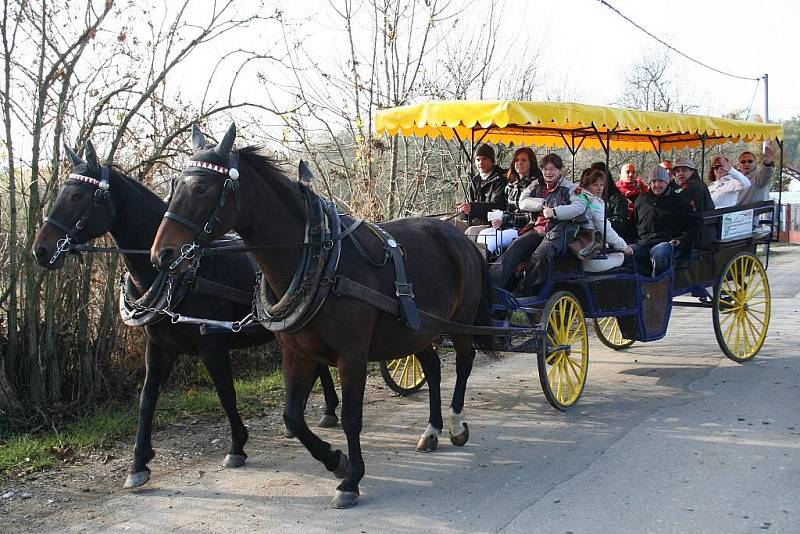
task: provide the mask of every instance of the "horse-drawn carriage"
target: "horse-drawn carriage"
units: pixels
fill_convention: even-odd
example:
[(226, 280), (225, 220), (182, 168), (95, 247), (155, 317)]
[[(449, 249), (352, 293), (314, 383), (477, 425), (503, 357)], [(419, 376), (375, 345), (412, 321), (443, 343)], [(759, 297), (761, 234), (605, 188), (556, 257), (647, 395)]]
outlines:
[[(763, 264), (756, 254), (757, 245), (765, 245), (767, 263), (775, 212), (771, 200), (704, 213), (702, 237), (706, 240), (686, 259), (677, 261), (668, 270), (655, 278), (637, 271), (635, 261), (606, 272), (587, 273), (575, 257), (559, 257), (549, 265), (546, 285), (535, 295), (518, 299), (501, 290), (495, 313), (506, 317), (494, 320), (498, 327), (520, 326), (526, 328), (524, 335), (508, 334), (503, 337), (505, 351), (536, 352), (540, 383), (549, 404), (563, 411), (576, 403), (583, 390), (587, 376), (589, 348), (586, 319), (592, 319), (597, 337), (610, 348), (623, 349), (638, 341), (655, 341), (665, 335), (673, 305), (711, 308), (714, 332), (723, 354), (740, 363), (756, 356), (766, 337), (770, 312), (769, 284)], [(486, 142), (564, 148), (572, 155), (572, 175), (574, 181), (576, 152), (582, 147), (603, 150), (607, 166), (610, 150), (655, 151), (659, 158), (664, 151), (700, 147), (703, 162), (708, 147), (728, 142), (774, 140), (781, 144), (781, 126), (692, 115), (636, 111), (574, 104), (497, 101), (493, 102), (434, 102), (381, 110), (376, 117), (376, 129), (379, 133), (422, 136), (457, 140), (471, 162), (476, 144)], [(424, 381), (413, 356), (388, 363), (390, 369), (400, 370), (396, 391), (417, 391)], [(528, 335), (531, 328), (539, 330), (532, 336)], [(695, 297), (690, 302), (680, 296)]]
[[(487, 266), (475, 248), (453, 225), (427, 218), (403, 219), (376, 225), (346, 216), (303, 184), (289, 178), (257, 147), (233, 148), (236, 131), (233, 123), (219, 144), (208, 143), (202, 133), (193, 128), (194, 155), (177, 181), (169, 206), (114, 167), (101, 164), (89, 143), (86, 163), (71, 151), (74, 168), (33, 248), (41, 265), (56, 269), (63, 261), (63, 253), (110, 230), (143, 299), (162, 282), (166, 308), (136, 303), (135, 310), (170, 317), (148, 326), (155, 333), (147, 348), (148, 371), (143, 390), (140, 423), (128, 485), (137, 487), (149, 479), (148, 461), (154, 456), (149, 434), (156, 399), (178, 352), (197, 352), (209, 368), (231, 423), (231, 448), (223, 464), (234, 468), (244, 463), (247, 432), (236, 410), (228, 348), (266, 340), (237, 338), (247, 324), (260, 324), (281, 342), (286, 388), (285, 425), (325, 468), (341, 480), (331, 504), (339, 509), (355, 505), (365, 470), (359, 441), (367, 361), (385, 362), (384, 378), (400, 392), (419, 388), (427, 377), (430, 383), (430, 418), (416, 448), (422, 452), (436, 449), (442, 429), (439, 359), (433, 344), (442, 333), (451, 338), (456, 354), (456, 381), (449, 416), (450, 442), (461, 447), (470, 439), (464, 412), (465, 391), (476, 348), (492, 353), (499, 339), (506, 349), (538, 353), (539, 378), (549, 403), (562, 410), (574, 405), (582, 393), (588, 369), (587, 317), (597, 320), (600, 339), (615, 348), (664, 336), (673, 304), (712, 307), (715, 332), (724, 352), (737, 362), (753, 358), (763, 344), (769, 321), (769, 283), (755, 249), (762, 242), (769, 248), (773, 210), (770, 202), (705, 215), (714, 238), (691, 258), (654, 278), (629, 270), (586, 274), (575, 260), (563, 259), (549, 264), (545, 287), (535, 295), (519, 299), (499, 289), (494, 305)], [(581, 146), (613, 150), (656, 150), (700, 146), (704, 157), (707, 144), (782, 138), (781, 127), (685, 115), (646, 113), (578, 105), (501, 102), (424, 103), (380, 112), (375, 123), (379, 132), (421, 135), (482, 141), (567, 147), (573, 156)], [(324, 364), (335, 364), (340, 372), (342, 397), (341, 419), (350, 457), (319, 438), (303, 419), (307, 398)], [(204, 260), (209, 283), (182, 302), (170, 308), (184, 273), (196, 271), (203, 255), (250, 252), (260, 273), (254, 295), (248, 292), (255, 266), (232, 264), (218, 268)], [(238, 232), (246, 246), (214, 245), (229, 229)], [(201, 341), (201, 326), (226, 330), (226, 334)], [(189, 343), (157, 344), (168, 332)], [(231, 299), (230, 284), (234, 274), (244, 275)], [(700, 299), (696, 302), (672, 301), (684, 293)]]

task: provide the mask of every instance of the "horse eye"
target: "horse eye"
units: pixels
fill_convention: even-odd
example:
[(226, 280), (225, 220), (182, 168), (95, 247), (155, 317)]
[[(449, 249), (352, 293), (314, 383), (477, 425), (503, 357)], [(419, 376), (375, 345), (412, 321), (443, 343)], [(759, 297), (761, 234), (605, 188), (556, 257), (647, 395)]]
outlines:
[(193, 193), (197, 195), (203, 195), (207, 192), (208, 188), (208, 185), (204, 183), (197, 183), (193, 188)]
[(81, 200), (83, 197), (84, 196), (82, 192), (75, 192), (77, 193), (73, 193), (71, 197), (71, 201), (75, 202)]

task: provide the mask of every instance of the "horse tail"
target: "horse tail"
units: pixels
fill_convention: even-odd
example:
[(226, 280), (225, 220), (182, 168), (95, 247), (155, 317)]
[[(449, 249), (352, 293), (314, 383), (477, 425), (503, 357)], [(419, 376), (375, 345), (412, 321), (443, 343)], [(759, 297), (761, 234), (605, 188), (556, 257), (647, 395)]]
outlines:
[[(473, 324), (477, 326), (492, 326), (492, 306), (494, 299), (494, 288), (492, 280), (490, 276), (487, 262), (485, 261), (476, 247), (470, 245), (473, 249), (480, 263), (482, 287), (481, 299), (478, 308), (474, 323)], [(488, 356), (493, 359), (500, 359), (495, 335), (477, 335), (473, 337), (475, 348), (479, 350)]]

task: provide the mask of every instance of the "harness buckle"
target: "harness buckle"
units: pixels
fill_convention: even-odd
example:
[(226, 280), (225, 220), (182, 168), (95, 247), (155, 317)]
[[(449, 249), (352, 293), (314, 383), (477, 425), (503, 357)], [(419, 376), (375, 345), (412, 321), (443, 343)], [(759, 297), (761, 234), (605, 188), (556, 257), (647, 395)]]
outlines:
[(396, 296), (399, 298), (403, 297), (407, 297), (414, 298), (413, 288), (413, 284), (409, 282), (407, 283), (403, 283), (395, 281), (396, 291)]
[(334, 244), (333, 240), (330, 240), (330, 239), (323, 242), (322, 247), (326, 250), (330, 250), (333, 248)]

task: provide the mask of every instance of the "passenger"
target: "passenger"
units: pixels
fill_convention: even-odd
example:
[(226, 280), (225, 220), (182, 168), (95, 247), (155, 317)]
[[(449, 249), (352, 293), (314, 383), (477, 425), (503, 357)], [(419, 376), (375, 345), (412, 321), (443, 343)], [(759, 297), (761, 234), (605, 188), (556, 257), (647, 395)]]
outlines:
[(626, 200), (628, 213), (629, 218), (633, 216), (634, 204), (637, 197), (648, 191), (648, 187), (637, 174), (635, 166), (631, 163), (627, 163), (622, 166), (620, 172), (620, 179), (616, 184), (617, 188)]
[(637, 198), (635, 206), (635, 218), (639, 239), (632, 246), (634, 257), (641, 264), (652, 265), (652, 276), (656, 277), (668, 269), (671, 264), (673, 256), (673, 249), (678, 249), (679, 254), (688, 252), (699, 232), (702, 219), (692, 208), (685, 196), (672, 191), (668, 188), (669, 174), (661, 166), (656, 166), (649, 175), (649, 191)]
[(672, 172), (677, 181), (678, 188), (674, 191), (687, 200), (695, 213), (701, 215), (705, 211), (715, 209), (715, 205), (706, 185), (701, 179), (695, 165), (691, 159), (683, 158), (677, 161), (673, 167)]
[(751, 181), (751, 187), (740, 196), (739, 201), (740, 204), (746, 204), (760, 201), (769, 200), (769, 194), (770, 184), (774, 169), (773, 150), (768, 144), (764, 147), (763, 164), (756, 166), (756, 156), (751, 152), (747, 151), (742, 153), (739, 157), (739, 171)]
[(490, 220), (491, 227), (481, 231), (477, 241), (485, 243), (489, 252), (494, 253), (500, 248), (507, 248), (519, 234), (519, 230), (531, 223), (531, 213), (518, 209), (518, 201), (521, 194), (534, 180), (542, 179), (542, 173), (538, 166), (534, 152), (531, 148), (524, 147), (517, 150), (514, 154), (511, 167), (508, 172), (505, 192), (507, 200), (507, 210), (503, 212), (501, 218), (493, 217), (497, 211), (487, 216)]
[(574, 237), (577, 227), (573, 220), (584, 213), (585, 205), (575, 192), (577, 185), (562, 178), (563, 162), (557, 154), (551, 153), (542, 158), (540, 165), (543, 176), (540, 180), (535, 181), (520, 194), (519, 209), (536, 214), (530, 229), (514, 241), (509, 248), (489, 270), (495, 285), (508, 290), (514, 289), (516, 268), (523, 261), (531, 257), (522, 289), (526, 294), (531, 294), (535, 285), (542, 284), (547, 260), (565, 252), (567, 245)]
[(659, 165), (663, 168), (669, 172), (672, 170), (672, 163), (670, 160), (664, 159)]
[(728, 159), (723, 156), (714, 157), (708, 176), (709, 184), (709, 191), (716, 209), (735, 206), (741, 203), (739, 201), (751, 186), (750, 180), (736, 169), (732, 167)]
[(596, 162), (591, 165), (591, 168), (603, 171), (606, 177), (603, 198), (605, 200), (607, 217), (615, 231), (624, 239), (629, 242), (635, 241), (636, 237), (635, 227), (631, 224), (631, 218), (628, 212), (628, 202), (617, 187), (611, 176), (604, 162)]
[(475, 152), (475, 163), (478, 169), (478, 173), (472, 177), (469, 192), (471, 201), (459, 203), (456, 208), (470, 224), (465, 233), (470, 236), (477, 236), (480, 231), (489, 227), (487, 216), (488, 212), (493, 209), (506, 210), (506, 199), (505, 192), (506, 180), (504, 176), (504, 170), (495, 164), (495, 151), (489, 144), (481, 144)]
[(582, 225), (581, 229), (587, 229), (602, 233), (605, 224), (605, 243), (612, 248), (621, 252), (607, 254), (607, 258), (582, 259), (584, 270), (588, 272), (598, 272), (621, 266), (624, 260), (624, 255), (633, 255), (633, 250), (613, 228), (606, 216), (607, 205), (603, 200), (607, 178), (607, 173), (593, 166), (583, 172), (580, 179), (580, 187), (576, 191), (586, 205), (586, 213), (587, 222)]

